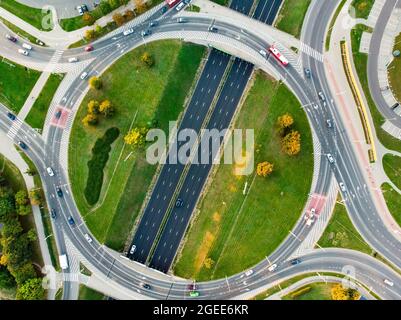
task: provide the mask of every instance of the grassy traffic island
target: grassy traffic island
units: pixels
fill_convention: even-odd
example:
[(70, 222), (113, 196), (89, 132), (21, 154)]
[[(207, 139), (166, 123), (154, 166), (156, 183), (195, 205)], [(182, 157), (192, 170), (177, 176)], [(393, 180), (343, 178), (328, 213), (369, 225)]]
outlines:
[[(398, 102), (401, 102), (401, 83), (400, 79), (401, 69), (401, 57), (395, 57), (391, 64), (389, 65), (388, 70), (388, 74), (390, 86), (393, 93)], [(398, 50), (401, 51), (401, 33), (396, 37), (395, 42), (395, 44), (393, 50), (394, 51)]]
[(303, 22), (308, 9), (311, 2), (311, 0), (285, 0), (282, 7), (276, 22), (275, 25), (277, 28), (294, 36), (297, 38), (300, 38)]
[[(168, 121), (175, 121), (183, 110), (186, 97), (192, 86), (205, 51), (205, 47), (174, 41), (160, 41), (151, 43), (129, 52), (111, 66), (100, 78), (101, 88), (90, 90), (77, 113), (73, 126), (69, 146), (69, 171), (73, 194), (78, 207), (89, 228), (99, 241), (116, 250), (122, 250), (140, 210), (157, 168), (146, 161), (144, 148), (135, 148), (125, 143), (124, 137), (131, 128), (155, 126), (164, 130), (168, 129)], [(114, 115), (110, 117), (101, 116), (96, 125), (84, 125), (82, 121), (87, 117), (87, 105), (91, 100), (102, 101), (107, 100), (113, 105)]]
[[(235, 176), (235, 165), (224, 165), (216, 166), (212, 182), (201, 199), (196, 210), (196, 216), (193, 220), (188, 232), (182, 249), (173, 268), (176, 275), (201, 281), (220, 278), (234, 274), (252, 266), (260, 261), (275, 250), (288, 234), (298, 219), (305, 204), (310, 190), (313, 170), (312, 141), (308, 120), (298, 101), (284, 85), (273, 80), (261, 72), (256, 72), (247, 97), (235, 122), (235, 128), (253, 128), (255, 135), (255, 170), (250, 176)], [(282, 136), (277, 126), (278, 118), (284, 115), (290, 115), (293, 120), (291, 131), (298, 131), (301, 135), (301, 150), (297, 155), (291, 156), (282, 151)], [(273, 165), (273, 171), (269, 170), (265, 177), (259, 174), (263, 172), (263, 168), (272, 168), (265, 163)], [(246, 196), (242, 193), (247, 182)]]

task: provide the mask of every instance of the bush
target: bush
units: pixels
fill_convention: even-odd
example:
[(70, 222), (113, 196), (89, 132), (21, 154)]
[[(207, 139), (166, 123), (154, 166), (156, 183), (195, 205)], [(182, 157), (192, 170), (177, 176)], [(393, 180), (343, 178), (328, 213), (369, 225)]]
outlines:
[(98, 201), (100, 194), (103, 182), (103, 175), (104, 168), (107, 162), (109, 157), (109, 153), (111, 149), (111, 145), (118, 137), (120, 132), (118, 128), (113, 127), (109, 129), (105, 132), (104, 136), (98, 139), (92, 149), (92, 157), (88, 164), (88, 170), (89, 168), (87, 181), (84, 193), (87, 201), (89, 205), (94, 205)]
[(89, 79), (89, 84), (92, 89), (94, 89), (99, 90), (102, 86), (102, 82), (100, 78), (95, 76), (94, 76)]
[(42, 279), (40, 278), (34, 278), (36, 279), (31, 279), (27, 281), (21, 286), (19, 287), (17, 291), (16, 298), (18, 300), (42, 300), (44, 297), (45, 291), (42, 285)]
[(293, 292), (291, 295), (292, 298), (295, 298), (310, 291), (311, 289), (312, 288), (308, 286), (303, 288), (302, 288), (297, 291)]
[(13, 288), (16, 286), (16, 283), (13, 277), (10, 273), (5, 266), (0, 266), (0, 288), (4, 289), (8, 289)]

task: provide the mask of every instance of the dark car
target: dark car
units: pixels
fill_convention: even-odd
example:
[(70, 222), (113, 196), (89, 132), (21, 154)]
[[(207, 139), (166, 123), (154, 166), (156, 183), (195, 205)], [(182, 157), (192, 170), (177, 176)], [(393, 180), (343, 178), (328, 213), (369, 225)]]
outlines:
[(56, 210), (52, 208), (51, 211), (51, 216), (53, 219), (57, 219), (55, 218), (57, 217)]
[(76, 224), (75, 223), (74, 219), (70, 216), (68, 219), (68, 223), (72, 226)]
[(197, 289), (195, 281), (194, 283), (189, 284), (187, 288), (189, 291), (195, 291)]
[(177, 198), (175, 205), (175, 207), (177, 207), (178, 208), (183, 206), (183, 200), (181, 198)]
[(311, 78), (311, 73), (310, 69), (306, 68), (305, 67), (304, 72), (307, 78)]
[(297, 258), (295, 259), (294, 259), (290, 261), (291, 265), (296, 265), (301, 263), (301, 260)]
[(142, 283), (142, 286), (144, 289), (151, 290), (151, 286), (148, 284), (144, 283), (143, 285)]
[(19, 141), (18, 144), (22, 149), (26, 150), (27, 149), (27, 145), (22, 141)]
[(141, 32), (141, 34), (143, 37), (147, 36), (151, 34), (151, 31), (149, 30), (145, 30)]
[(154, 27), (158, 25), (158, 22), (156, 21), (152, 21), (151, 23), (150, 21), (149, 27)]
[(163, 8), (162, 6), (161, 13), (163, 14), (167, 12), (168, 11), (168, 7), (164, 6)]
[(9, 34), (6, 34), (6, 38), (11, 41), (14, 42), (18, 41), (17, 40), (17, 38)]
[(60, 119), (61, 115), (62, 115), (62, 111), (60, 110), (58, 110), (55, 115), (56, 119)]
[(208, 30), (211, 32), (217, 33), (218, 32), (218, 28), (214, 27), (215, 26), (210, 26)]
[(61, 188), (59, 187), (57, 187), (56, 190), (58, 196), (61, 197), (63, 196), (63, 193)]
[(89, 10), (86, 4), (82, 4), (84, 5), (81, 5), (82, 11), (84, 12), (88, 12)]
[(8, 118), (14, 121), (16, 118), (17, 117), (13, 114), (9, 112), (7, 114)]

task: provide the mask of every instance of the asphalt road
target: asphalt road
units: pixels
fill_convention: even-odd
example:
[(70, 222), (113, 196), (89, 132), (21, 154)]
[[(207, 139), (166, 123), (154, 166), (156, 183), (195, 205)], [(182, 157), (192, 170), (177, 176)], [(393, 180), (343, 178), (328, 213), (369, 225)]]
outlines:
[[(343, 129), (342, 122), (331, 102), (327, 111), (320, 108), (316, 113), (310, 103), (319, 101), (316, 94), (300, 75), (290, 66), (284, 70), (275, 60), (269, 59), (299, 98), (305, 108), (326, 152), (334, 148), (339, 151), (336, 155), (337, 162), (331, 167), (338, 180), (347, 174), (349, 193), (345, 194), (347, 206), (353, 221), (363, 236), (380, 254), (399, 266), (400, 246), (389, 231), (384, 227), (376, 210), (372, 205), (372, 195), (360, 183), (364, 181), (359, 167), (355, 162), (355, 154)], [(202, 299), (225, 298), (235, 297), (240, 294), (286, 277), (313, 270), (334, 270), (341, 272), (344, 265), (354, 265), (357, 269), (356, 277), (367, 285), (376, 287), (383, 291), (381, 297), (401, 299), (400, 277), (382, 263), (368, 256), (353, 251), (341, 250), (316, 250), (300, 258), (304, 261), (298, 266), (289, 266), (284, 257), (277, 260), (278, 264), (277, 272), (269, 273), (266, 268), (270, 265), (272, 259), (265, 260), (254, 267), (254, 273), (245, 280), (243, 273), (224, 279), (198, 284)], [(161, 280), (152, 270), (142, 271), (134, 262), (131, 268), (115, 259), (111, 252), (95, 240), (89, 244), (83, 237), (84, 233), (90, 233), (83, 222), (71, 196), (56, 199), (60, 210), (59, 222), (62, 226), (64, 234), (85, 258), (86, 262), (94, 266), (96, 271), (125, 287), (149, 297), (163, 299), (180, 299), (188, 297), (187, 281), (176, 280), (172, 281), (167, 276)], [(29, 154), (41, 173), (45, 188), (51, 189), (60, 184), (71, 193), (60, 166), (59, 155), (62, 132), (60, 128), (52, 127), (44, 149), (45, 157)], [(312, 32), (311, 42), (316, 42), (316, 47), (323, 47), (324, 31), (331, 15), (334, 11), (336, 3), (333, 1), (316, 7), (316, 21), (310, 21), (311, 25), (315, 25), (315, 30), (321, 30), (322, 35)], [(104, 50), (95, 63), (88, 67), (89, 72), (100, 72), (123, 54), (119, 51)], [(71, 88), (63, 101), (66, 106), (72, 106), (79, 97), (75, 94), (76, 90), (83, 90), (87, 84), (77, 79), (71, 84)], [(329, 91), (322, 64), (317, 61), (310, 61), (313, 77), (318, 78), (322, 87), (327, 95)], [(111, 46), (121, 43), (126, 50), (143, 40), (136, 34), (129, 38), (112, 40), (103, 43)], [(241, 39), (255, 50), (269, 45), (250, 34), (248, 39)], [(328, 136), (323, 119), (328, 115), (332, 115), (336, 122), (335, 134)], [(0, 112), (1, 129), (7, 133), (11, 125), (4, 112)], [(222, 26), (216, 23), (220, 30), (231, 35), (239, 33), (237, 26)], [(17, 134), (17, 139), (33, 135), (29, 128), (21, 127)], [(188, 24), (187, 29), (206, 30), (210, 22), (204, 24), (197, 22), (195, 26)], [(46, 176), (45, 169), (50, 163), (56, 171), (56, 177)], [(76, 219), (76, 227), (70, 227), (66, 221), (70, 214)], [(390, 288), (382, 285), (385, 277), (394, 281), (394, 287)], [(144, 290), (140, 284), (145, 281), (153, 286), (151, 291)], [(29, 147), (37, 151), (36, 142)], [(170, 28), (181, 28), (172, 23)], [(45, 192), (50, 205), (49, 192)], [(40, 142), (40, 137), (30, 138)], [(280, 246), (284, 252), (287, 249)], [(350, 170), (345, 169), (349, 166)]]
[(383, 117), (388, 120), (397, 127), (401, 129), (401, 117), (390, 108), (393, 106), (388, 106), (382, 94), (382, 89), (379, 82), (378, 63), (381, 44), (388, 21), (393, 11), (396, 7), (401, 9), (401, 1), (397, 0), (386, 0), (382, 10), (378, 18), (377, 23), (373, 31), (369, 49), (368, 68), (367, 72), (369, 84), (369, 89), (376, 105)]

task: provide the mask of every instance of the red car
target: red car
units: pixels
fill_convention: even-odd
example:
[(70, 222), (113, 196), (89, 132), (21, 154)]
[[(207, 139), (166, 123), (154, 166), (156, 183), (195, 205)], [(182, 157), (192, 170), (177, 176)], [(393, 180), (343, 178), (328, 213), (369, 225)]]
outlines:
[(93, 51), (93, 46), (91, 45), (89, 45), (85, 47), (85, 51), (88, 52)]

